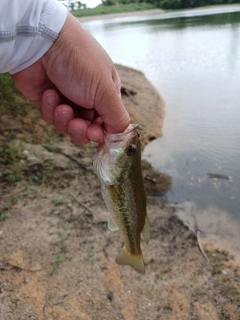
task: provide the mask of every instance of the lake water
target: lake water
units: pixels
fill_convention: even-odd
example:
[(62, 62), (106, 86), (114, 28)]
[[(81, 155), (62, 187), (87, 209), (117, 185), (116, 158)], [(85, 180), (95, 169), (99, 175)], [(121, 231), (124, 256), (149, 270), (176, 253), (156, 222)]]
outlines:
[[(172, 176), (174, 185), (167, 195), (168, 202), (176, 205), (180, 217), (192, 226), (197, 222), (199, 227), (207, 232), (218, 234), (226, 233), (231, 237), (235, 231), (237, 235), (240, 250), (240, 5), (210, 9), (199, 9), (152, 15), (117, 19), (92, 21), (84, 24), (87, 29), (93, 34), (111, 56), (114, 62), (129, 66), (141, 70), (160, 92), (166, 103), (166, 116), (162, 130), (163, 136), (149, 144), (145, 149), (143, 157), (149, 161), (155, 168)], [(230, 179), (211, 179), (207, 173), (222, 174)]]

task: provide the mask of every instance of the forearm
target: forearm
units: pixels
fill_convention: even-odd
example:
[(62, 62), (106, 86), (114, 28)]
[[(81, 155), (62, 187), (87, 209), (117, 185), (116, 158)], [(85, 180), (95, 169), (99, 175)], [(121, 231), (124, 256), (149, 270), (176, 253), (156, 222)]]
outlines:
[(1, 0), (0, 21), (0, 72), (9, 72), (13, 74), (26, 68), (34, 63), (46, 53), (56, 39), (65, 22), (67, 15), (67, 9), (56, 0)]

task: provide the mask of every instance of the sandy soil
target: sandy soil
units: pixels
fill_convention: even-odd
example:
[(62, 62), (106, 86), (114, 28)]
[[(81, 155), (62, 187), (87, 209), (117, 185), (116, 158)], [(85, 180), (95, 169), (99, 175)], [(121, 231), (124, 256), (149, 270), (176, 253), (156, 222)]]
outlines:
[[(196, 235), (182, 224), (174, 213), (174, 209), (156, 201), (154, 195), (164, 194), (171, 184), (171, 178), (152, 169), (149, 164), (144, 163), (143, 173), (148, 202), (148, 211), (151, 227), (151, 239), (149, 245), (141, 244), (146, 265), (146, 275), (140, 275), (127, 266), (118, 266), (114, 260), (123, 244), (119, 232), (110, 232), (107, 228), (107, 213), (101, 196), (99, 183), (93, 171), (92, 160), (97, 145), (91, 144), (85, 147), (78, 147), (72, 144), (67, 137), (58, 134), (41, 120), (37, 109), (28, 104), (23, 98), (19, 97), (18, 108), (11, 109), (0, 106), (0, 255), (0, 320), (24, 320), (28, 319), (67, 320), (131, 319), (146, 320), (207, 320), (240, 319), (240, 272), (233, 256), (222, 250), (206, 247), (207, 261), (199, 249)], [(143, 144), (162, 134), (160, 130), (164, 116), (163, 102), (161, 97), (141, 73), (125, 67), (118, 66), (122, 81), (123, 100), (132, 117), (132, 122), (140, 122)]]

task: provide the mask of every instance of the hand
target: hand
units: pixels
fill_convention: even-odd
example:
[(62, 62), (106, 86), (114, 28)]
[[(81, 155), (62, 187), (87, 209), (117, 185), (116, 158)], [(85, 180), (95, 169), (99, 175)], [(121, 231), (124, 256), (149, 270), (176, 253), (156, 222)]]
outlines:
[(129, 116), (121, 101), (120, 86), (121, 86), (120, 79), (111, 59), (100, 45), (81, 25), (70, 13), (57, 39), (45, 55), (35, 63), (29, 67), (13, 75), (13, 79), (15, 84), (22, 93), (40, 107), (42, 117), (46, 122), (55, 126), (58, 132), (62, 133), (69, 134), (74, 144), (83, 145), (87, 143), (91, 140), (99, 143), (103, 141), (103, 125), (108, 132), (112, 133), (123, 132), (129, 124), (130, 120)]

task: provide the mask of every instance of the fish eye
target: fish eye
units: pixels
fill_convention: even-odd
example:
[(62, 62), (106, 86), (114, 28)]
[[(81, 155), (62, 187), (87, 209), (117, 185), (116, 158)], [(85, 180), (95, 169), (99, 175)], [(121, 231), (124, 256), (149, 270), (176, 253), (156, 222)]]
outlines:
[(128, 146), (126, 150), (126, 154), (129, 156), (131, 156), (135, 155), (136, 151), (136, 146), (135, 145), (132, 145)]

